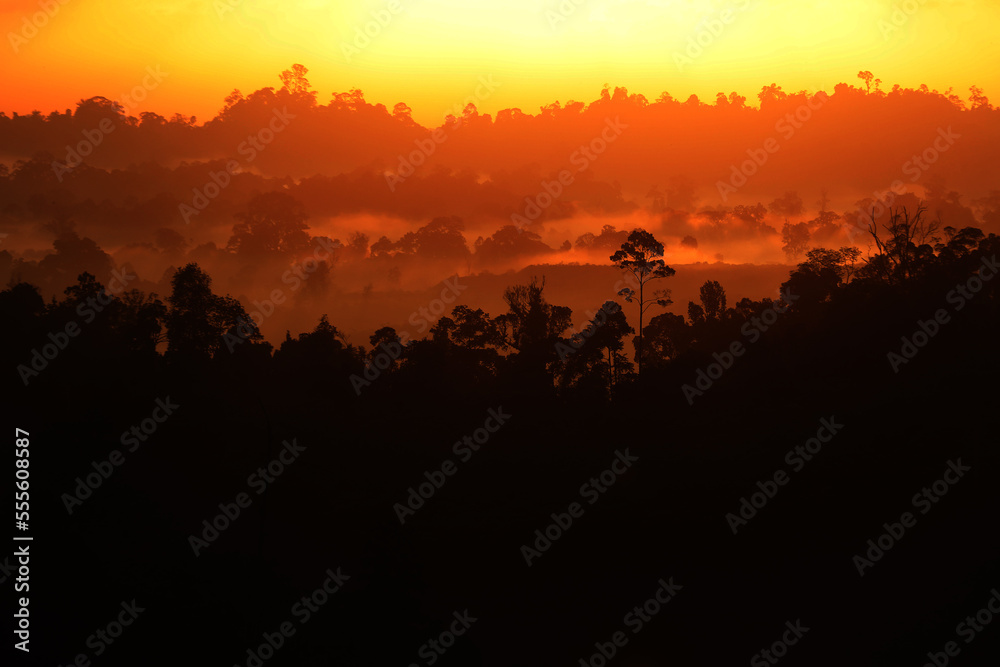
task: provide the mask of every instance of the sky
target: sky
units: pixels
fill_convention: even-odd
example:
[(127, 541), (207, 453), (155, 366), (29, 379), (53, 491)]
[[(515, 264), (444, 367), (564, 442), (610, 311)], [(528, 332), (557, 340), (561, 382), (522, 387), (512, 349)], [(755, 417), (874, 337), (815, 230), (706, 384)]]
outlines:
[[(737, 91), (754, 104), (760, 87), (775, 82), (787, 90), (830, 90), (838, 82), (858, 83), (858, 70), (870, 70), (887, 87), (928, 85), (942, 91), (952, 86), (963, 99), (975, 83), (993, 98), (1000, 97), (1000, 42), (994, 37), (1000, 7), (994, 0), (560, 0), (364, 0), (63, 0), (5, 0), (0, 10), (3, 111), (23, 113), (71, 109), (80, 99), (100, 95), (118, 100), (129, 94), (130, 112), (184, 113), (206, 121), (217, 113), (234, 87), (245, 93), (267, 86), (281, 86), (276, 75), (296, 62), (306, 66), (320, 103), (327, 103), (333, 93), (359, 88), (372, 103), (408, 103), (416, 120), (430, 126), (473, 100), (482, 114), (516, 106), (529, 114), (552, 102), (596, 100), (603, 85), (624, 86), (653, 100), (664, 90), (683, 100), (692, 93), (710, 102), (718, 91)], [(163, 73), (155, 80), (148, 77), (148, 67)]]

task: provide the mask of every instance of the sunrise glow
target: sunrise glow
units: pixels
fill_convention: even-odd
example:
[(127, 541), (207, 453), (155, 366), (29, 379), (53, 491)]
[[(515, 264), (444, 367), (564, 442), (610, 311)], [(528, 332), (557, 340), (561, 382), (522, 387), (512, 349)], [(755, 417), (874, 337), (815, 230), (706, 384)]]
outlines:
[(135, 108), (168, 115), (177, 112), (209, 119), (232, 89), (253, 90), (274, 83), (272, 73), (298, 61), (308, 66), (321, 103), (334, 93), (359, 87), (369, 99), (390, 106), (402, 100), (411, 106), (418, 121), (433, 124), (473, 92), (478, 77), (492, 75), (502, 87), (476, 105), (485, 113), (513, 106), (530, 113), (553, 101), (588, 100), (607, 82), (653, 99), (665, 90), (683, 99), (692, 94), (710, 101), (718, 91), (736, 91), (751, 98), (763, 86), (777, 80), (788, 90), (829, 88), (863, 68), (892, 84), (964, 91), (975, 83), (989, 94), (998, 89), (1000, 45), (992, 36), (1000, 6), (986, 0), (944, 3), (846, 0), (762, 1), (513, 0), (509, 2), (425, 0), (369, 1), (353, 3), (312, 0), (203, 0), (195, 2), (65, 0), (37, 29), (37, 35), (24, 23), (43, 10), (38, 0), (15, 0), (0, 9), (0, 28), (9, 43), (0, 56), (6, 108), (20, 112), (70, 108), (77, 100), (97, 94), (118, 98), (138, 84), (146, 66), (161, 66), (170, 79)]

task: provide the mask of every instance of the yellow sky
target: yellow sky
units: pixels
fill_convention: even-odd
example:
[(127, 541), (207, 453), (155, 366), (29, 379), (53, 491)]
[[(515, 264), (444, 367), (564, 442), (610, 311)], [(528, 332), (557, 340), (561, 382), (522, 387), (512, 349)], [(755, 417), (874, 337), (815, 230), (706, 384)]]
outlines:
[(1000, 8), (993, 0), (588, 0), (340, 0), (63, 0), (4, 0), (0, 20), (5, 43), (0, 52), (4, 112), (71, 108), (81, 98), (99, 95), (117, 99), (142, 84), (148, 66), (167, 74), (131, 112), (150, 110), (167, 115), (180, 112), (207, 120), (221, 108), (225, 96), (235, 87), (245, 92), (278, 84), (277, 73), (295, 63), (305, 64), (320, 102), (327, 103), (332, 92), (360, 88), (371, 102), (410, 104), (418, 121), (434, 124), (476, 91), (480, 77), (492, 78), (500, 87), (476, 104), (483, 113), (514, 106), (531, 113), (550, 101), (593, 100), (606, 82), (655, 99), (664, 90), (682, 99), (693, 93), (712, 101), (716, 92), (736, 90), (754, 103), (761, 86), (775, 81), (788, 90), (827, 88), (842, 80), (857, 84), (856, 72), (866, 68), (887, 83), (914, 87), (922, 83), (941, 90), (952, 86), (965, 99), (970, 85), (977, 84), (997, 102), (1000, 97), (1000, 42), (994, 38)]

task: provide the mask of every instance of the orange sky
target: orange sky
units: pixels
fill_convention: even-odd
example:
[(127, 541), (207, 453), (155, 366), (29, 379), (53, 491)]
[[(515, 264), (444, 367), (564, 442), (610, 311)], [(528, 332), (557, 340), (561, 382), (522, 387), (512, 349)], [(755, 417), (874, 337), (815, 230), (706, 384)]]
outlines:
[[(736, 90), (754, 103), (761, 86), (776, 81), (786, 90), (829, 89), (842, 80), (857, 84), (857, 70), (868, 69), (887, 83), (913, 87), (923, 83), (942, 91), (953, 86), (963, 99), (974, 83), (995, 100), (1000, 96), (1000, 42), (994, 37), (1000, 6), (995, 0), (644, 0), (366, 0), (358, 2), (308, 0), (63, 0), (4, 0), (0, 13), (5, 43), (0, 53), (4, 97), (0, 109), (22, 113), (71, 108), (81, 98), (97, 95), (118, 99), (142, 84), (148, 66), (167, 74), (128, 111), (134, 115), (149, 109), (168, 116), (177, 111), (206, 120), (216, 114), (233, 87), (245, 92), (279, 84), (276, 74), (294, 63), (305, 64), (321, 104), (334, 92), (359, 87), (371, 102), (410, 104), (416, 121), (434, 125), (474, 93), (482, 76), (500, 85), (477, 104), (482, 113), (515, 106), (532, 113), (551, 101), (594, 100), (605, 82), (654, 99), (664, 90), (682, 99), (693, 93), (710, 102), (718, 91)], [(371, 25), (368, 42), (356, 38), (376, 13), (385, 26)], [(684, 51), (700, 36), (701, 50)]]

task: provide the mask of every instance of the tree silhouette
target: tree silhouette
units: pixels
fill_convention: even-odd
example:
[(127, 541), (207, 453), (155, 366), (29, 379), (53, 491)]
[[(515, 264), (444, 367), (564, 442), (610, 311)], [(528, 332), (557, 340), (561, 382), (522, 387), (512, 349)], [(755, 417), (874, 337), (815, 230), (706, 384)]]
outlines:
[(692, 301), (688, 301), (688, 318), (693, 326), (702, 325), (706, 320), (705, 315), (705, 311), (703, 306)]
[(871, 88), (874, 75), (869, 71), (859, 71), (857, 76), (865, 83), (866, 87), (866, 93), (870, 93)]
[(211, 289), (212, 280), (196, 263), (190, 263), (177, 271), (171, 280), (172, 292), (168, 299), (170, 307), (166, 317), (168, 329), (168, 352), (187, 357), (206, 358), (215, 355), (224, 345), (224, 336), (231, 335), (243, 340), (257, 341), (263, 339), (260, 331), (239, 302), (228, 296), (223, 297), (215, 295)]
[(691, 345), (693, 338), (692, 328), (685, 323), (683, 316), (667, 312), (653, 317), (648, 324), (644, 333), (644, 339), (646, 347), (647, 365), (651, 362), (658, 365), (675, 358), (687, 350)]
[(459, 305), (452, 309), (451, 318), (455, 324), (452, 337), (459, 344), (470, 349), (481, 349), (492, 348), (498, 350), (507, 347), (503, 334), (497, 322), (481, 309), (472, 310), (469, 306)]
[(705, 317), (712, 320), (721, 320), (726, 310), (726, 296), (725, 291), (721, 284), (717, 281), (709, 280), (702, 285), (699, 292), (700, 298), (704, 309)]
[(641, 229), (636, 229), (631, 232), (621, 248), (610, 257), (620, 268), (629, 271), (638, 285), (638, 292), (630, 287), (623, 288), (617, 293), (630, 303), (636, 301), (639, 307), (639, 333), (637, 349), (637, 364), (640, 377), (642, 368), (642, 325), (644, 312), (654, 304), (666, 307), (671, 303), (668, 290), (657, 290), (652, 298), (646, 299), (644, 295), (646, 284), (652, 281), (673, 276), (676, 270), (666, 265), (662, 258), (664, 253), (664, 246), (654, 238), (652, 234)]
[(796, 216), (801, 214), (803, 210), (803, 202), (796, 192), (792, 191), (786, 193), (781, 197), (775, 199), (768, 205), (768, 209), (774, 214), (784, 216)]
[(311, 86), (306, 76), (309, 70), (304, 66), (300, 64), (294, 64), (291, 69), (283, 71), (279, 76), (282, 83), (282, 91), (286, 91), (293, 96), (303, 98), (307, 100), (310, 106), (315, 105), (316, 92), (311, 90)]
[(571, 325), (572, 309), (562, 306), (556, 306), (547, 302), (543, 295), (545, 281), (533, 277), (529, 285), (518, 285), (507, 287), (502, 298), (508, 306), (508, 312), (496, 318), (495, 322), (507, 347), (513, 348), (516, 352), (512, 361), (516, 374), (530, 391), (552, 390), (552, 382), (548, 374), (548, 365), (557, 359), (556, 345), (562, 335)]
[(975, 250), (984, 237), (982, 230), (972, 227), (967, 227), (957, 231), (954, 227), (946, 226), (944, 230), (947, 243), (937, 243), (935, 249), (938, 253), (939, 258), (949, 262), (956, 261), (965, 257)]
[(581, 331), (570, 336), (567, 342), (560, 342), (557, 346), (560, 358), (564, 363), (561, 375), (561, 384), (601, 388), (609, 400), (614, 398), (616, 385), (620, 384), (628, 374), (632, 373), (632, 364), (623, 353), (625, 337), (635, 331), (629, 324), (620, 305), (613, 301), (606, 301)]
[(800, 297), (799, 301), (792, 305), (794, 309), (830, 300), (838, 288), (850, 281), (855, 271), (855, 264), (860, 255), (860, 251), (852, 247), (845, 247), (838, 250), (816, 248), (808, 252), (806, 261), (799, 264), (783, 285), (787, 291)]
[(533, 278), (528, 285), (517, 285), (509, 287), (505, 290), (503, 298), (508, 307), (508, 312), (499, 319), (504, 330), (507, 344), (517, 350), (523, 352), (553, 343), (570, 325), (571, 311), (568, 307), (550, 305), (543, 296), (545, 280), (538, 282), (537, 278)]
[(798, 223), (794, 224), (786, 222), (782, 229), (782, 237), (783, 245), (782, 249), (790, 261), (799, 255), (808, 248), (810, 237), (809, 226), (805, 223)]
[(888, 235), (884, 237), (880, 234), (880, 227), (873, 209), (867, 229), (880, 253), (868, 262), (864, 268), (865, 275), (877, 277), (891, 284), (909, 280), (934, 258), (933, 247), (929, 244), (938, 242), (936, 234), (940, 226), (937, 221), (930, 221), (925, 218), (926, 206), (920, 203), (912, 217), (906, 207), (896, 209), (888, 208), (888, 220), (880, 226)]
[(158, 298), (156, 294), (147, 294), (135, 289), (124, 292), (121, 296), (122, 314), (120, 328), (129, 350), (141, 353), (153, 353), (159, 344), (167, 341), (163, 326), (166, 320), (167, 308)]
[(537, 233), (514, 225), (505, 225), (494, 233), (491, 237), (485, 239), (476, 246), (476, 258), (481, 261), (488, 262), (494, 262), (508, 260), (515, 257), (536, 254), (542, 254), (551, 252), (552, 248), (545, 244)]
[(91, 272), (97, 276), (106, 277), (110, 275), (114, 267), (114, 263), (109, 255), (100, 248), (96, 242), (87, 237), (81, 238), (75, 231), (64, 231), (53, 243), (56, 253), (45, 256), (38, 264), (38, 268), (43, 272), (50, 275), (67, 274), (71, 276), (86, 272)]
[(245, 210), (234, 214), (239, 222), (233, 226), (233, 233), (228, 242), (227, 248), (232, 251), (251, 256), (264, 256), (270, 254), (293, 254), (308, 250), (310, 239), (305, 222), (307, 216), (301, 203), (288, 194), (281, 192), (269, 192), (255, 196), (249, 201)]
[[(464, 223), (460, 217), (436, 217), (427, 224), (413, 232), (408, 232), (395, 242), (382, 235), (370, 248), (372, 257), (387, 258), (397, 256), (412, 256), (429, 261), (466, 260), (471, 256), (463, 234)], [(356, 237), (352, 236), (351, 240), (352, 244)], [(369, 238), (365, 237), (366, 244)]]

